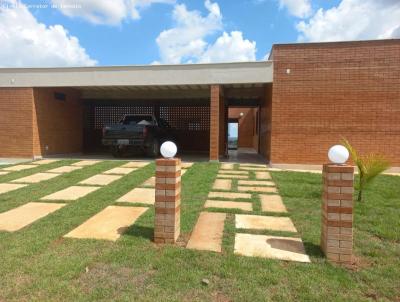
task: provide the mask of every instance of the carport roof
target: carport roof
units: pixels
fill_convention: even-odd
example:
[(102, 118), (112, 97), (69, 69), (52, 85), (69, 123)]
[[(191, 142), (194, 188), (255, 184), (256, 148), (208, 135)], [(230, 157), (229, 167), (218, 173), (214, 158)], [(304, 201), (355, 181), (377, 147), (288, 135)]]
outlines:
[(272, 83), (273, 75), (273, 70), (272, 61), (264, 61), (262, 62), (222, 63), (214, 64), (159, 65), (131, 66), (89, 67), (38, 68), (0, 68), (0, 87), (93, 87), (100, 86), (104, 87), (111, 86), (155, 86), (188, 85), (233, 84), (237, 84)]

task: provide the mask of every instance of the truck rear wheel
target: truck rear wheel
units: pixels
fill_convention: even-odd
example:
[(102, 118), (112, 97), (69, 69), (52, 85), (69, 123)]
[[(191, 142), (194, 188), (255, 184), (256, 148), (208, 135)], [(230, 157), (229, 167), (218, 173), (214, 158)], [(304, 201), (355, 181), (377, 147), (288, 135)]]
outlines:
[(152, 143), (147, 150), (146, 155), (153, 158), (157, 157), (159, 154), (159, 141), (154, 139)]
[(113, 148), (112, 146), (112, 153), (113, 157), (118, 158), (122, 157), (123, 153), (122, 151), (118, 146), (114, 146)]

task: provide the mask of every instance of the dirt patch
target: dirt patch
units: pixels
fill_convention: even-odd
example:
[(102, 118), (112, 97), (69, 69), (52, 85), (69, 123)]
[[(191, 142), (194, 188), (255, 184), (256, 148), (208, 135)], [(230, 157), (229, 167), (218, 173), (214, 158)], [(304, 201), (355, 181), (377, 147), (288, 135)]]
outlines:
[(229, 302), (233, 301), (233, 300), (224, 294), (219, 292), (217, 292), (212, 294), (212, 301), (217, 302)]
[(373, 261), (366, 258), (353, 255), (353, 261), (351, 265), (347, 265), (346, 268), (352, 271), (359, 271), (366, 268), (374, 266), (374, 262)]
[(155, 272), (153, 269), (142, 273), (135, 272), (132, 268), (115, 266), (110, 264), (98, 263), (93, 266), (87, 267), (85, 272), (81, 274), (77, 281), (78, 285), (84, 291), (89, 293), (90, 292), (97, 288), (103, 288), (112, 289), (115, 293), (128, 287), (133, 287), (139, 291), (145, 287), (148, 280)]

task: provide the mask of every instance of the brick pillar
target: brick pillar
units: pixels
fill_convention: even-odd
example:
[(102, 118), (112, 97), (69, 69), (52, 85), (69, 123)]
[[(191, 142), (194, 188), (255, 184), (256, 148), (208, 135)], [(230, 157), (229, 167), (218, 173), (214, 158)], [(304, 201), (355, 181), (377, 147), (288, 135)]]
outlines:
[(220, 114), (221, 90), (221, 86), (217, 85), (211, 85), (210, 114), (210, 160), (214, 161), (218, 161), (219, 157), (220, 123)]
[(175, 243), (180, 233), (180, 203), (181, 181), (181, 159), (171, 158), (173, 159), (156, 159), (156, 175), (155, 198), (155, 216), (154, 239), (154, 243)]
[(326, 256), (329, 261), (347, 265), (352, 263), (353, 231), (353, 198), (354, 166), (331, 164), (325, 164), (323, 167), (323, 193), (322, 214), (321, 247)]

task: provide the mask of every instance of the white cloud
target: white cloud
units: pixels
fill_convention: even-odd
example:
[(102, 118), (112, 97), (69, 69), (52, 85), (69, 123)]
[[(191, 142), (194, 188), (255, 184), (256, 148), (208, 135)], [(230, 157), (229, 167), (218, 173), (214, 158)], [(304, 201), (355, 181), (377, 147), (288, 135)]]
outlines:
[(94, 24), (99, 24), (118, 25), (125, 19), (129, 18), (134, 19), (140, 19), (140, 11), (147, 7), (158, 3), (171, 4), (175, 3), (175, 0), (51, 0), (52, 4), (65, 15), (69, 17), (79, 17), (88, 21)]
[(256, 59), (255, 55), (256, 49), (256, 42), (243, 39), (243, 34), (239, 31), (234, 31), (229, 34), (225, 32), (218, 38), (214, 44), (210, 45), (204, 53), (200, 56), (199, 62), (203, 63), (218, 62), (251, 61), (255, 61)]
[(26, 7), (17, 4), (16, 0), (7, 0), (8, 8), (6, 5), (0, 6), (0, 40), (2, 45), (0, 48), (0, 67), (14, 67), (73, 66), (91, 66), (96, 64), (96, 61), (90, 58), (83, 47), (80, 46), (79, 41), (76, 37), (69, 35), (68, 31), (61, 25), (47, 26), (45, 24), (39, 23)]
[(173, 19), (176, 25), (172, 28), (161, 32), (156, 41), (159, 48), (160, 56), (161, 61), (153, 64), (164, 63), (173, 64), (186, 63), (209, 62), (244, 61), (255, 60), (256, 47), (255, 42), (243, 39), (243, 34), (238, 31), (231, 32), (230, 34), (225, 32), (213, 43), (209, 44), (205, 39), (208, 37), (223, 30), (222, 16), (219, 5), (208, 0), (204, 2), (208, 13), (205, 17), (198, 11), (194, 10), (192, 11), (188, 10), (184, 4), (176, 5), (173, 12)]
[(310, 16), (312, 12), (311, 1), (312, 0), (279, 0), (280, 9), (281, 8), (286, 8), (290, 14), (299, 18), (304, 18)]
[(189, 11), (184, 4), (176, 5), (173, 12), (173, 19), (176, 24), (173, 28), (162, 31), (156, 39), (160, 52), (161, 62), (174, 64), (183, 63), (181, 61), (190, 62), (199, 58), (208, 46), (204, 38), (222, 29), (222, 16), (218, 4), (206, 0), (205, 5), (209, 13), (204, 18), (199, 11)]
[(309, 20), (299, 22), (296, 27), (299, 32), (299, 41), (331, 41), (354, 40), (377, 39), (391, 38), (400, 37), (400, 1), (396, 0), (342, 0), (340, 4), (327, 10), (319, 9)]

